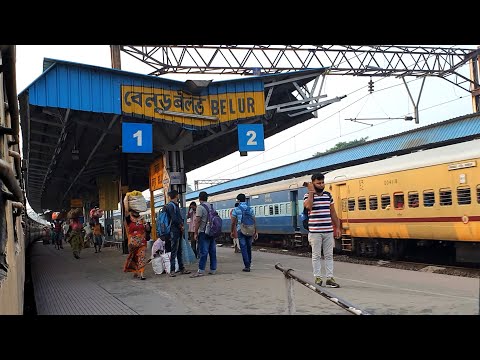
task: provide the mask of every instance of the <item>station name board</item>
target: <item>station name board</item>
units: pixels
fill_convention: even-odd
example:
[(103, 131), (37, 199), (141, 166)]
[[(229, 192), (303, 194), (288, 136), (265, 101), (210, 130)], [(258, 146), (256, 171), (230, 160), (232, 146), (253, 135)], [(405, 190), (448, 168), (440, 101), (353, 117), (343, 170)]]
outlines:
[(180, 90), (176, 90), (138, 86), (121, 85), (122, 113), (130, 115), (149, 118), (153, 118), (180, 123), (186, 125), (202, 127), (266, 114), (263, 88), (256, 90), (236, 92), (219, 92), (214, 89), (208, 90), (212, 92), (204, 95), (192, 95)]

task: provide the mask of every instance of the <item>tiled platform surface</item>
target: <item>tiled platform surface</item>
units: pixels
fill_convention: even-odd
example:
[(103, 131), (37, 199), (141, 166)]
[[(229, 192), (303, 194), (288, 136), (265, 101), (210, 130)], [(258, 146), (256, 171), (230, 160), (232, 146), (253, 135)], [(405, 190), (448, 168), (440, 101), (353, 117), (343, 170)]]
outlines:
[(67, 244), (63, 250), (57, 250), (51, 245), (43, 245), (39, 243), (34, 243), (31, 252), (32, 280), (33, 280), (36, 306), (38, 315), (137, 315), (137, 313), (113, 295), (92, 281), (88, 279), (82, 269), (81, 263), (72, 256), (67, 258), (64, 252), (72, 252)]
[[(165, 274), (155, 275), (150, 264), (145, 269), (146, 281), (134, 279), (131, 273), (123, 273), (123, 266), (127, 256), (113, 246), (102, 249), (101, 253), (95, 253), (93, 248), (83, 249), (79, 261), (73, 257), (71, 248), (67, 243), (62, 250), (56, 250), (54, 246), (35, 243), (31, 251), (32, 271), (38, 314), (124, 314), (157, 315), (273, 315), (286, 314), (286, 284), (284, 275), (274, 267), (279, 262), (286, 268), (291, 268), (306, 279), (313, 279), (311, 258), (291, 255), (287, 252), (269, 253), (257, 245), (252, 253), (253, 263), (251, 272), (243, 272), (242, 256), (229, 247), (217, 247), (218, 266), (216, 274), (195, 278), (185, 275), (170, 277)], [(334, 261), (335, 278), (342, 288), (328, 290), (341, 298), (374, 315), (413, 314), (479, 314), (479, 279), (416, 271), (403, 270), (376, 265), (365, 265), (339, 261)], [(294, 283), (296, 315), (352, 315), (303, 285)], [(185, 266), (195, 272), (197, 263)], [(205, 268), (209, 270), (209, 261)]]

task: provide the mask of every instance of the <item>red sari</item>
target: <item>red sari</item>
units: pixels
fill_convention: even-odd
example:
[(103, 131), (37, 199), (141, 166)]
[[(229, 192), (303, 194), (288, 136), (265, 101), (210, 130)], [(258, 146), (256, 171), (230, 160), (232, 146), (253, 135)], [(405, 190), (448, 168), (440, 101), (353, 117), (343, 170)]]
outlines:
[(132, 221), (130, 216), (127, 216), (124, 225), (127, 233), (129, 254), (124, 265), (124, 272), (143, 272), (145, 266), (147, 261), (146, 257), (147, 243), (146, 241), (145, 222), (142, 217)]

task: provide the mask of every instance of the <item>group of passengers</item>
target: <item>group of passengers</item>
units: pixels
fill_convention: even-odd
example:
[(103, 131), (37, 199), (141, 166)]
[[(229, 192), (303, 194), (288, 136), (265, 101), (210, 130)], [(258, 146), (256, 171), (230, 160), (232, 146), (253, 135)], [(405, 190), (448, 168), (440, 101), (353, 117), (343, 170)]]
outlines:
[[(312, 266), (316, 285), (323, 286), (321, 254), (323, 250), (326, 280), (325, 287), (340, 287), (333, 277), (333, 256), (334, 238), (341, 238), (341, 226), (340, 221), (335, 211), (333, 198), (329, 192), (325, 190), (324, 175), (320, 173), (312, 174), (311, 182), (305, 184), (308, 190), (304, 197), (304, 206), (308, 214), (308, 239), (312, 249)], [(133, 272), (135, 278), (146, 279), (144, 275), (145, 267), (153, 258), (153, 252), (164, 248), (154, 244), (151, 258), (147, 258), (147, 233), (151, 228), (140, 213), (146, 210), (146, 202), (141, 192), (133, 191), (125, 195), (124, 204), (127, 215), (124, 220), (128, 244), (129, 253), (123, 268), (124, 272)], [(191, 247), (198, 261), (198, 269), (190, 278), (204, 277), (208, 258), (209, 268), (208, 274), (215, 274), (217, 270), (216, 238), (208, 234), (207, 228), (211, 225), (210, 221), (214, 212), (213, 207), (208, 201), (208, 193), (202, 190), (199, 194), (199, 205), (192, 203), (188, 211), (190, 219), (189, 228)], [(237, 203), (231, 212), (231, 227), (230, 235), (241, 251), (244, 267), (242, 271), (251, 272), (252, 256), (252, 242), (258, 238), (254, 210), (247, 204), (245, 194), (241, 193), (236, 196)], [(182, 243), (184, 231), (183, 226), (184, 222), (178, 202), (180, 197), (176, 190), (171, 190), (168, 195), (170, 201), (166, 204), (166, 210), (170, 224), (170, 236), (156, 241), (165, 241), (165, 250), (170, 251), (170, 277), (175, 277), (176, 273), (185, 274), (192, 273), (184, 267)], [(79, 258), (81, 247), (74, 240), (80, 236), (81, 226), (75, 226), (75, 217), (70, 216), (70, 227), (71, 233), (69, 237), (76, 258)], [(177, 263), (179, 268), (175, 272)], [(252, 222), (248, 225), (247, 219)]]
[[(133, 272), (135, 278), (146, 279), (144, 275), (145, 267), (151, 260), (154, 253), (164, 248), (163, 244), (156, 244), (165, 240), (165, 248), (170, 254), (170, 266), (169, 277), (175, 277), (177, 273), (184, 274), (192, 273), (184, 267), (182, 243), (184, 230), (183, 226), (184, 222), (178, 202), (180, 196), (176, 190), (171, 190), (168, 195), (170, 201), (166, 205), (166, 210), (171, 223), (170, 236), (166, 238), (157, 240), (152, 247), (152, 257), (146, 259), (147, 244), (145, 230), (145, 220), (140, 214), (139, 208), (135, 210), (128, 206), (125, 207), (128, 214), (125, 219), (125, 227), (127, 231), (129, 254), (124, 266), (124, 272)], [(214, 209), (208, 201), (208, 193), (202, 190), (199, 194), (199, 205), (191, 204), (187, 215), (190, 216), (189, 230), (192, 250), (198, 260), (198, 269), (190, 278), (201, 277), (205, 275), (208, 258), (209, 260), (209, 269), (208, 274), (215, 274), (217, 270), (216, 241), (215, 237), (208, 235), (206, 231), (210, 216), (209, 209)], [(246, 202), (246, 194), (238, 194), (237, 199), (238, 205), (231, 212), (232, 223), (231, 232), (231, 238), (237, 239), (242, 256), (244, 265), (243, 272), (250, 272), (252, 257), (252, 243), (258, 236), (256, 230), (249, 235), (241, 233), (242, 216), (250, 216), (255, 221), (254, 211)]]
[[(308, 190), (304, 197), (304, 206), (308, 214), (308, 239), (312, 249), (312, 266), (316, 285), (336, 288), (341, 286), (333, 278), (333, 257), (334, 239), (342, 237), (340, 221), (335, 211), (333, 196), (325, 189), (324, 176), (321, 172), (312, 175), (311, 182), (305, 184)], [(187, 213), (190, 218), (189, 231), (193, 236), (191, 240), (191, 245), (199, 261), (197, 270), (190, 278), (204, 277), (206, 271), (207, 259), (209, 258), (209, 269), (208, 274), (215, 274), (217, 270), (216, 241), (214, 237), (207, 234), (207, 226), (212, 217), (213, 206), (208, 201), (208, 193), (202, 190), (199, 194), (199, 206), (192, 202)], [(254, 210), (247, 204), (245, 194), (239, 193), (236, 198), (237, 203), (231, 213), (231, 239), (237, 239), (242, 256), (244, 267), (241, 271), (250, 272), (252, 261), (252, 242), (258, 238)], [(140, 215), (140, 209), (133, 210), (127, 207), (129, 215), (125, 219), (129, 248), (129, 254), (124, 267), (124, 272), (134, 272), (134, 276), (145, 280), (144, 272), (146, 264), (151, 260), (146, 258), (145, 221)], [(170, 277), (176, 277), (176, 264), (178, 264), (177, 274), (190, 274), (184, 265), (182, 253), (183, 225), (184, 221), (182, 217), (178, 202), (178, 193), (175, 189), (167, 193), (170, 200), (166, 207), (171, 226), (169, 238), (156, 241), (165, 240), (171, 253), (170, 260)], [(325, 284), (322, 277), (322, 264), (321, 259), (323, 249), (325, 272)], [(247, 217), (253, 221), (250, 229), (245, 225)], [(155, 245), (152, 248), (153, 252), (164, 247)]]

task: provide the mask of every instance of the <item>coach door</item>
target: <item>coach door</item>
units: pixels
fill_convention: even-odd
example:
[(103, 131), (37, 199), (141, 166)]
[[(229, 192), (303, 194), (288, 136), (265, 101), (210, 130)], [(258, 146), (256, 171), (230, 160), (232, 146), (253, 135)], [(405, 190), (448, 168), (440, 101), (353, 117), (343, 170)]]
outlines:
[(353, 250), (353, 244), (352, 240), (350, 236), (349, 224), (348, 209), (348, 202), (347, 204), (348, 192), (347, 186), (344, 182), (343, 184), (337, 184), (338, 190), (336, 193), (338, 198), (334, 199), (336, 205), (336, 210), (337, 214), (340, 219), (342, 236), (341, 239), (335, 239), (335, 249), (338, 250), (350, 252)]
[(341, 220), (341, 222), (343, 226), (342, 233), (345, 233), (345, 229), (348, 229), (348, 209), (347, 202), (348, 194), (346, 182), (342, 184), (338, 184), (337, 187), (338, 188), (337, 195), (337, 199), (334, 199), (336, 204), (337, 204), (336, 209), (337, 213)]
[(298, 227), (298, 215), (299, 211), (298, 206), (298, 191), (296, 190), (290, 192), (290, 196), (291, 210), (292, 214), (291, 214), (293, 229), (296, 231)]

